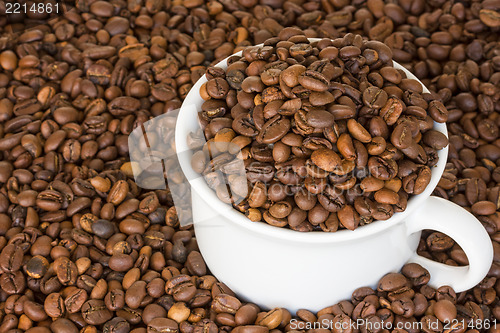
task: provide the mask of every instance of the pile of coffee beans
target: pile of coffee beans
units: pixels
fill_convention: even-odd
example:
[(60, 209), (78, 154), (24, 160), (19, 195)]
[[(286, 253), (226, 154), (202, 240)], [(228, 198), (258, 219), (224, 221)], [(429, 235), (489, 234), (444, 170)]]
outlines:
[[(207, 81), (199, 91), (205, 102), (201, 105), (200, 116), (207, 143), (193, 155), (192, 164), (196, 172), (203, 173), (221, 200), (230, 203), (254, 221), (262, 220), (271, 225), (301, 231), (321, 230), (331, 232), (341, 229), (352, 230), (376, 220), (385, 220), (406, 209), (408, 197), (422, 193), (430, 182), (431, 169), (438, 161), (437, 151), (449, 145), (447, 137), (433, 128), (435, 122), (445, 122), (449, 116), (443, 103), (424, 92), (421, 84), (393, 66), (391, 49), (379, 41), (366, 41), (361, 35), (347, 34), (343, 37), (310, 42), (301, 29), (285, 28), (274, 38), (267, 40), (263, 45), (245, 48), (241, 57), (234, 56), (228, 59), (228, 69), (213, 67), (207, 69)], [(244, 160), (246, 177), (234, 174), (237, 159)]]
[[(446, 320), (455, 316), (470, 324), (456, 332), (499, 332), (492, 322), (500, 319), (500, 232), (499, 200), (500, 146), (500, 37), (498, 0), (467, 1), (435, 0), (321, 0), (164, 0), (79, 0), (75, 9), (43, 24), (43, 17), (29, 14), (30, 20), (6, 19), (2, 2), (0, 9), (0, 332), (143, 332), (174, 331), (185, 333), (244, 331), (277, 333), (294, 330), (291, 321), (314, 323), (328, 312), (339, 320), (352, 321), (361, 309), (366, 307), (366, 318), (375, 321), (393, 316), (399, 322), (419, 322), (428, 315), (429, 328), (436, 316), (442, 324), (436, 331), (452, 332)], [(300, 27), (308, 37), (336, 39), (352, 32), (383, 43), (391, 49), (394, 59), (415, 74), (447, 108), (450, 150), (446, 172), (434, 193), (469, 209), (483, 224), (493, 240), (495, 258), (488, 276), (476, 288), (455, 295), (447, 286), (434, 290), (413, 280), (418, 276), (402, 271), (408, 283), (399, 275), (392, 275), (406, 300), (398, 304), (389, 290), (358, 291), (353, 299), (315, 314), (303, 310), (290, 314), (284, 309), (265, 312), (239, 300), (205, 268), (192, 229), (180, 227), (169, 190), (149, 190), (136, 186), (128, 156), (127, 138), (131, 131), (151, 118), (177, 109), (195, 81), (212, 65), (238, 51), (277, 36), (286, 27)], [(429, 231), (423, 234), (419, 248), (420, 254), (449, 265), (468, 265), (464, 252), (446, 235)], [(317, 332), (340, 332), (335, 326)]]

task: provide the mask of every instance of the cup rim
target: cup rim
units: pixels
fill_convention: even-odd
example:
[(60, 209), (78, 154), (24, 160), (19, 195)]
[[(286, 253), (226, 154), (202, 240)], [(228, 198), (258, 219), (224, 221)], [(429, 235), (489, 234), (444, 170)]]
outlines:
[[(353, 230), (339, 230), (333, 233), (321, 231), (301, 232), (286, 228), (275, 227), (263, 222), (253, 222), (230, 205), (223, 203), (209, 187), (202, 177), (191, 177), (198, 174), (192, 169), (190, 161), (192, 154), (186, 143), (187, 134), (192, 131), (189, 127), (189, 113), (194, 106), (196, 112), (201, 109), (201, 105), (204, 101), (199, 94), (200, 86), (208, 80), (204, 74), (192, 87), (181, 106), (175, 128), (175, 143), (177, 154), (181, 168), (190, 184), (192, 193), (194, 192), (211, 207), (221, 215), (225, 217), (234, 225), (262, 235), (261, 236), (306, 243), (322, 243), (339, 242), (363, 238), (383, 231), (403, 221), (406, 217), (414, 212), (432, 193), (437, 185), (446, 166), (448, 153), (449, 145), (438, 151), (438, 163), (431, 170), (431, 180), (422, 194), (415, 195), (408, 199), (406, 211), (396, 213), (390, 218), (386, 220), (377, 220)], [(393, 61), (393, 66), (404, 71), (408, 78), (417, 80), (422, 86), (424, 92), (430, 92), (418, 78), (397, 62)], [(241, 56), (242, 50), (216, 63), (215, 67), (227, 69), (227, 59), (232, 56)], [(446, 124), (434, 122), (434, 129), (448, 136)], [(312, 42), (322, 40), (319, 38), (308, 38)], [(197, 222), (193, 221), (195, 228)]]

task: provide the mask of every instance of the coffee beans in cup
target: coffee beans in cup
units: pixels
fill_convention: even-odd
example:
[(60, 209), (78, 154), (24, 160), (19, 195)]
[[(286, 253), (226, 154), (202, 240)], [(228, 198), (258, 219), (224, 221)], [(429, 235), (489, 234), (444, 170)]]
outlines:
[[(240, 56), (232, 56), (227, 61), (227, 69), (209, 67), (206, 73), (208, 81), (201, 87), (200, 94), (204, 101), (198, 116), (207, 142), (193, 155), (192, 164), (195, 171), (203, 174), (209, 186), (215, 190), (220, 200), (232, 205), (253, 221), (262, 221), (277, 227), (286, 227), (299, 231), (321, 231), (332, 232), (342, 229), (352, 230), (377, 220), (387, 220), (397, 212), (405, 211), (409, 196), (421, 194), (430, 182), (432, 168), (438, 161), (437, 151), (449, 145), (447, 137), (433, 128), (434, 122), (445, 123), (449, 115), (443, 103), (424, 92), (421, 84), (393, 66), (391, 49), (381, 42), (366, 40), (362, 36), (349, 33), (342, 38), (311, 41), (298, 28), (284, 28), (276, 38), (268, 39), (263, 45), (245, 48)], [(243, 177), (238, 171), (238, 164), (244, 168)]]

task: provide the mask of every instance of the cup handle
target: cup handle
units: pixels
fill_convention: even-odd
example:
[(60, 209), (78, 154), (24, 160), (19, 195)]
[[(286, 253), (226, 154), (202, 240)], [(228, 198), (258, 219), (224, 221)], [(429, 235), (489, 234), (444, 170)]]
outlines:
[(415, 253), (408, 262), (418, 263), (429, 271), (431, 276), (430, 285), (436, 288), (445, 285), (451, 286), (457, 292), (465, 291), (477, 285), (486, 275), (490, 269), (493, 259), (493, 248), (490, 237), (480, 222), (470, 213), (461, 207), (447, 200), (432, 196), (427, 198), (423, 205), (410, 215), (406, 222), (409, 235), (426, 229), (439, 231), (446, 234), (461, 246), (468, 258), (469, 266), (458, 267), (442, 264), (423, 257)]

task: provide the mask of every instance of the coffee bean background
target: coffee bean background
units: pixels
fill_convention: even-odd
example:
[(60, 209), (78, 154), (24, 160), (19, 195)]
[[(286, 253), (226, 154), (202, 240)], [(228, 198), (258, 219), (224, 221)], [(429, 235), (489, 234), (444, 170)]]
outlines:
[[(0, 332), (63, 332), (213, 332), (237, 330), (244, 332), (290, 331), (291, 317), (310, 323), (326, 317), (341, 322), (364, 318), (374, 321), (423, 322), (425, 332), (433, 331), (431, 323), (452, 318), (481, 321), (499, 319), (500, 263), (499, 225), (500, 165), (499, 115), (500, 107), (500, 5), (498, 0), (471, 1), (415, 0), (382, 1), (336, 0), (246, 0), (234, 1), (165, 0), (93, 1), (81, 0), (74, 10), (46, 24), (29, 21), (12, 23), (0, 14)], [(207, 67), (239, 50), (277, 36), (285, 26), (302, 28), (308, 37), (340, 38), (350, 31), (382, 42), (393, 50), (394, 59), (415, 73), (449, 111), (450, 152), (447, 168), (435, 193), (466, 208), (478, 217), (493, 240), (495, 259), (487, 278), (470, 291), (457, 294), (445, 286), (435, 290), (425, 285), (428, 274), (418, 266), (406, 266), (401, 274), (390, 274), (381, 281), (376, 291), (365, 287), (356, 291), (351, 299), (314, 314), (304, 309), (293, 315), (281, 308), (265, 312), (236, 298), (228, 288), (210, 275), (197, 248), (192, 230), (179, 227), (169, 190), (145, 191), (135, 184), (128, 158), (127, 135), (150, 118), (178, 108), (194, 82), (205, 73)], [(445, 235), (431, 231), (424, 232), (419, 248), (421, 254), (447, 264), (466, 265), (468, 261), (461, 248)], [(473, 325), (476, 330), (456, 327), (455, 331), (498, 331)]]

